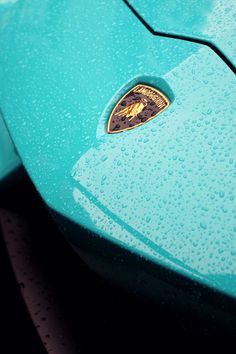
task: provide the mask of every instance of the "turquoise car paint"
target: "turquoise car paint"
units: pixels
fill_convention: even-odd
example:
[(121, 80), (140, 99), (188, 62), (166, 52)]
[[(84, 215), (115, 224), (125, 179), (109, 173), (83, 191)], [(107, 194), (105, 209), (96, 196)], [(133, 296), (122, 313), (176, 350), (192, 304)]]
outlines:
[(12, 173), (18, 169), (21, 164), (21, 162), (10, 136), (2, 116), (0, 112), (0, 182), (5, 181), (8, 177), (12, 176)]
[[(139, 255), (147, 261), (171, 270), (173, 274), (178, 274), (236, 298), (236, 200), (235, 196), (236, 174), (236, 99), (236, 77), (224, 62), (207, 46), (176, 39), (153, 36), (122, 1), (99, 2), (95, 6), (93, 1), (80, 2), (17, 1), (0, 5), (2, 24), (0, 46), (2, 50), (0, 55), (1, 71), (0, 105), (10, 132), (24, 165), (38, 190), (49, 207), (58, 215), (57, 220), (60, 225), (60, 214), (72, 225), (80, 225), (90, 231), (87, 241), (89, 249), (93, 239), (110, 241), (122, 250)], [(106, 134), (106, 125), (111, 111), (119, 99), (131, 88), (140, 82), (152, 85), (163, 92), (170, 98), (171, 104), (167, 110), (151, 121), (132, 130), (112, 135)], [(77, 248), (80, 244), (80, 235), (67, 225), (66, 236)]]
[(230, 61), (236, 68), (236, 4), (235, 0), (223, 1), (225, 0), (196, 0), (192, 1), (170, 0), (128, 0), (128, 2), (137, 12), (151, 27), (155, 32), (181, 36), (202, 40), (210, 43), (219, 49)]

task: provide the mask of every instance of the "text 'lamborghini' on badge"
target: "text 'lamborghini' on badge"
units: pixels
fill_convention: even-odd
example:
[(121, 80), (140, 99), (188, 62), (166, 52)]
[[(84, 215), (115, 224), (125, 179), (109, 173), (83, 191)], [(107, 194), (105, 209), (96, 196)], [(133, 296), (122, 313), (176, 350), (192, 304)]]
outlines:
[(131, 129), (143, 124), (152, 119), (167, 108), (170, 104), (169, 100), (163, 93), (156, 89), (150, 86), (142, 84), (138, 84), (125, 94), (119, 101), (116, 105), (111, 113), (110, 117), (108, 121), (107, 130), (108, 133), (116, 133)]

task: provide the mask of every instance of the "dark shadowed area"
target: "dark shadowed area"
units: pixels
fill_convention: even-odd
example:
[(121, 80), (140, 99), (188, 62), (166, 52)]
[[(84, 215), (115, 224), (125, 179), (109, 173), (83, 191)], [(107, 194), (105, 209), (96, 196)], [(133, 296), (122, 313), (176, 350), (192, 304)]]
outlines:
[[(190, 316), (184, 319), (180, 313), (140, 300), (120, 289), (109, 284), (98, 276), (85, 265), (67, 243), (63, 236), (58, 230), (39, 196), (28, 178), (24, 178), (12, 187), (1, 192), (0, 197), (0, 207), (8, 225), (4, 230), (8, 230), (8, 235), (15, 243), (17, 248), (21, 239), (27, 246), (27, 255), (23, 254), (22, 247), (9, 255), (9, 246), (5, 246), (6, 237), (1, 234), (0, 246), (1, 296), (1, 322), (0, 353), (11, 353), (17, 352), (38, 354), (45, 352), (45, 345), (49, 353), (72, 353), (72, 346), (75, 352), (82, 353), (159, 353), (171, 349), (188, 351), (205, 349), (215, 353), (221, 349), (226, 352), (234, 340), (223, 327), (210, 324), (204, 319), (197, 319)], [(18, 256), (22, 260), (26, 259), (29, 265), (29, 270), (22, 271), (22, 279), (18, 268), (17, 278), (12, 266)], [(39, 311), (33, 310), (30, 316), (27, 308), (31, 306), (39, 306)], [(16, 230), (22, 228), (18, 220), (22, 220), (25, 235), (19, 231), (19, 238)], [(22, 294), (27, 297), (26, 306)], [(60, 344), (62, 350), (55, 349)], [(60, 330), (63, 335), (56, 335)], [(34, 292), (34, 287), (40, 289)], [(11, 219), (5, 215), (12, 215)], [(42, 294), (42, 301), (38, 300)], [(37, 300), (29, 298), (35, 296)], [(46, 300), (50, 305), (45, 305)], [(45, 332), (43, 327), (48, 328)]]

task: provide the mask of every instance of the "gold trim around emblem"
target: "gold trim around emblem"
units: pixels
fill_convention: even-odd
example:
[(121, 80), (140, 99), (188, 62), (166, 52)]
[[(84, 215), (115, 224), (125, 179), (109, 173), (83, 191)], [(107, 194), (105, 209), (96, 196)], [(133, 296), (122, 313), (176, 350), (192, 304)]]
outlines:
[[(113, 134), (133, 129), (146, 123), (161, 113), (166, 109), (168, 108), (170, 104), (170, 100), (160, 91), (153, 87), (145, 84), (137, 84), (122, 96), (119, 101), (118, 101), (110, 114), (107, 125), (107, 129), (106, 130), (108, 134)], [(131, 117), (131, 119), (127, 119), (130, 121), (137, 116), (137, 114), (141, 113), (144, 108), (146, 107), (146, 103), (141, 103), (141, 99), (137, 104), (137, 106), (132, 108), (131, 105), (126, 107), (121, 111), (115, 113), (117, 114), (113, 114), (119, 105), (126, 97), (130, 92), (137, 90), (138, 87), (151, 90), (158, 94), (162, 99), (165, 103), (165, 104), (158, 112), (151, 116), (145, 121), (137, 124), (133, 126), (118, 130), (111, 130), (110, 127), (111, 120), (113, 117), (113, 115), (118, 116), (123, 112), (124, 114), (127, 118)]]

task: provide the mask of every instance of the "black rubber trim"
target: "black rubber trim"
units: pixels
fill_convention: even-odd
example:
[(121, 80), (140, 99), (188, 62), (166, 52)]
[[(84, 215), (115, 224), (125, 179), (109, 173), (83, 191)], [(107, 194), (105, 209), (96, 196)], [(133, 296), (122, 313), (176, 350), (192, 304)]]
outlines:
[(207, 41), (190, 37), (182, 35), (170, 34), (165, 33), (153, 30), (153, 29), (142, 17), (133, 7), (127, 0), (122, 0), (139, 20), (148, 30), (148, 31), (154, 35), (164, 37), (176, 39), (183, 40), (200, 44), (208, 46), (211, 49), (220, 57), (231, 70), (235, 75), (236, 72), (236, 68), (231, 62), (216, 46), (211, 43)]

